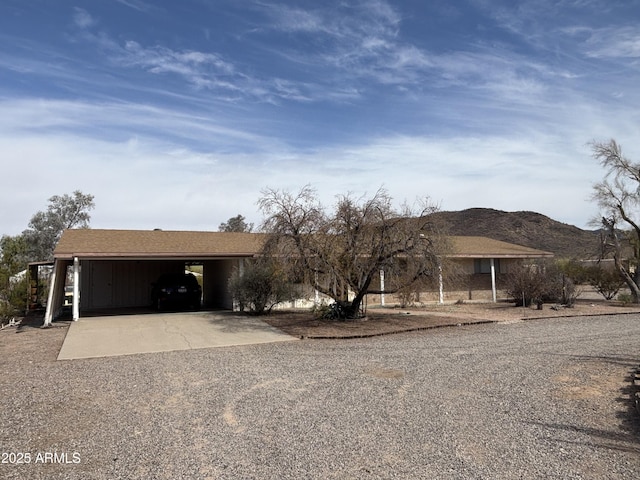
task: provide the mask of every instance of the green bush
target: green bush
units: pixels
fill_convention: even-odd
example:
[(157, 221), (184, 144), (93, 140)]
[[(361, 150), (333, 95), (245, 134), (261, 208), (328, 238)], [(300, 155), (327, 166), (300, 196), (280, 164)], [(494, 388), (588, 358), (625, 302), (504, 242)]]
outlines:
[(631, 294), (627, 293), (620, 293), (617, 298), (617, 300), (626, 305), (627, 304), (629, 304), (633, 302), (633, 298)]
[(607, 300), (614, 299), (619, 290), (625, 286), (625, 282), (620, 274), (616, 269), (610, 268), (604, 268), (597, 266), (588, 268), (588, 283)]
[(607, 267), (600, 264), (592, 265), (585, 265), (575, 260), (560, 262), (560, 270), (569, 277), (576, 284), (587, 284), (591, 286), (607, 300), (612, 300), (625, 285), (624, 281), (617, 269), (612, 266)]
[(0, 291), (0, 324), (8, 323), (13, 317), (22, 316), (26, 310), (28, 283), (26, 279), (27, 278), (16, 281), (12, 281), (5, 285)]
[(229, 290), (240, 311), (248, 311), (259, 315), (269, 313), (274, 306), (285, 301), (290, 301), (296, 298), (296, 289), (288, 282), (286, 277), (279, 267), (276, 261), (264, 257), (245, 264), (242, 273), (239, 269), (235, 269), (229, 282)]
[(325, 303), (321, 303), (313, 306), (311, 311), (316, 318), (331, 318), (332, 313), (332, 309), (330, 305)]

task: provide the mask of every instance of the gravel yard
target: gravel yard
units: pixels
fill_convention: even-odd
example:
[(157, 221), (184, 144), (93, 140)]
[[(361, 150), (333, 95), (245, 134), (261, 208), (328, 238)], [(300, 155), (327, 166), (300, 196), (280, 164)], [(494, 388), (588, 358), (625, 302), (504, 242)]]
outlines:
[(0, 332), (0, 399), (1, 478), (36, 479), (320, 478), (481, 478), (636, 479), (640, 470), (640, 419), (630, 400), (631, 373), (640, 365), (640, 314), (627, 314), (538, 320), (455, 327), (354, 340), (314, 340), (68, 361), (55, 361), (67, 328), (7, 330)]

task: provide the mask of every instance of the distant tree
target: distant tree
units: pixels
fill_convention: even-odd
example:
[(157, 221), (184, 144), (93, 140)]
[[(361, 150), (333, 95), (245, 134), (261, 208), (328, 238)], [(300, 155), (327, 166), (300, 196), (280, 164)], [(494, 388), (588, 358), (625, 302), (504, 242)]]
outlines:
[(25, 239), (23, 235), (11, 236), (4, 235), (0, 240), (0, 275), (12, 276), (20, 272), (26, 268), (29, 261), (28, 254), (28, 247)]
[(46, 211), (34, 214), (30, 221), (27, 229), (17, 236), (3, 236), (0, 240), (0, 318), (6, 319), (24, 310), (26, 304), (28, 284), (26, 275), (18, 275), (26, 269), (29, 262), (52, 260), (53, 252), (63, 230), (69, 228), (88, 228), (90, 219), (89, 210), (94, 209), (93, 196), (83, 194), (79, 191), (75, 191), (72, 195), (54, 196), (49, 199), (49, 205)]
[(27, 229), (22, 234), (28, 246), (29, 261), (43, 261), (52, 259), (55, 247), (64, 229), (79, 228), (89, 228), (90, 216), (89, 211), (94, 208), (94, 197), (77, 190), (71, 195), (65, 194), (61, 196), (56, 195), (50, 198), (47, 210), (38, 212), (32, 216)]
[(258, 204), (266, 217), (262, 228), (268, 235), (267, 254), (283, 262), (289, 278), (293, 281), (306, 283), (335, 300), (347, 318), (357, 316), (366, 293), (382, 293), (373, 283), (382, 268), (385, 272), (385, 293), (393, 293), (415, 283), (425, 276), (436, 277), (446, 245), (430, 215), (437, 210), (425, 200), (417, 210), (406, 205), (399, 209), (393, 207), (391, 197), (382, 188), (369, 198), (354, 199), (351, 195), (340, 196), (333, 210), (328, 212), (320, 203), (314, 190), (305, 185), (297, 194), (271, 189), (265, 190)]
[(238, 214), (237, 216), (229, 218), (226, 222), (221, 223), (218, 228), (219, 231), (224, 232), (241, 232), (250, 233), (253, 229), (253, 223), (247, 223), (244, 216)]
[(0, 239), (0, 323), (4, 323), (19, 312), (24, 311), (27, 297), (27, 287), (26, 276), (19, 277), (18, 274), (26, 269), (28, 263), (26, 243), (22, 235), (14, 236), (5, 236)]
[[(595, 222), (603, 228), (603, 247), (602, 256), (613, 255), (615, 267), (629, 288), (634, 302), (640, 302), (640, 270), (639, 266), (640, 252), (640, 227), (637, 209), (640, 204), (640, 163), (634, 162), (625, 157), (619, 144), (613, 139), (606, 143), (595, 142), (591, 144), (593, 156), (606, 171), (604, 179), (595, 185), (592, 199), (597, 203), (601, 210), (601, 218)], [(625, 248), (631, 246), (630, 258), (625, 258)]]

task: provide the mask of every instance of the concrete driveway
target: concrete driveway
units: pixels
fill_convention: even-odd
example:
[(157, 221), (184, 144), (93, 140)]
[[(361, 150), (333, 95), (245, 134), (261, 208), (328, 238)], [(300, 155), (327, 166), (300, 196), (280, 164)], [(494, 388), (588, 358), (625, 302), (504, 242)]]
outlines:
[(241, 316), (228, 312), (179, 312), (137, 315), (126, 315), (82, 318), (77, 322), (72, 322), (58, 356), (58, 360), (65, 360), (181, 350), (289, 341), (297, 339), (261, 321), (255, 317)]

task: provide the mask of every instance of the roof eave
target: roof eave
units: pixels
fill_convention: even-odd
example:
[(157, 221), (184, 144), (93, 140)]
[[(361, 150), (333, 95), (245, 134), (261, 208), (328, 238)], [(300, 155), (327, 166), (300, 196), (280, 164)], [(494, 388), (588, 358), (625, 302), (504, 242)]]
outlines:
[(62, 260), (72, 260), (73, 258), (96, 260), (202, 260), (213, 259), (236, 258), (252, 258), (256, 256), (256, 253), (241, 252), (243, 253), (220, 253), (210, 254), (196, 253), (186, 254), (182, 253), (178, 254), (150, 253), (102, 254), (104, 253), (63, 253), (55, 255), (55, 259)]

